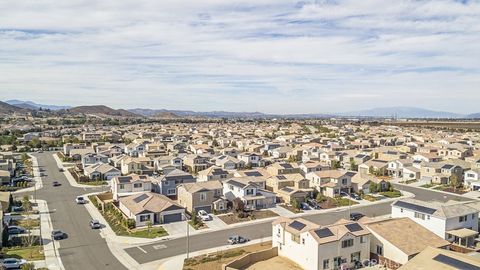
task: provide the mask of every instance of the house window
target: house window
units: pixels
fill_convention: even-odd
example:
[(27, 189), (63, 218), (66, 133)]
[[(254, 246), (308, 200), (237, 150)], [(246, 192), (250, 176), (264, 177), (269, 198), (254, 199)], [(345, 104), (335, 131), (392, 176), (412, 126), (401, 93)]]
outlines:
[(299, 235), (291, 234), (291, 240), (297, 243), (300, 243), (300, 237)]
[(416, 217), (414, 218), (418, 218), (424, 220), (425, 220), (425, 214), (420, 213), (416, 212), (415, 212), (414, 216)]
[(323, 262), (323, 269), (329, 269), (329, 259), (324, 259)]
[(360, 239), (360, 243), (366, 243), (367, 241), (367, 236), (361, 236)]
[(141, 188), (142, 187), (142, 183), (134, 183), (134, 188)]
[(176, 193), (176, 190), (174, 189), (168, 189), (167, 191), (167, 195), (171, 195)]
[(342, 184), (345, 185), (347, 184), (347, 179), (342, 179)]
[(376, 254), (379, 255), (383, 256), (383, 247), (378, 245), (376, 247)]
[(354, 239), (346, 239), (348, 240), (343, 240), (342, 243), (342, 248), (345, 248), (353, 246), (354, 242)]
[(125, 188), (124, 184), (120, 184), (119, 187), (119, 189), (125, 189)]
[(302, 238), (302, 244), (305, 245), (305, 238)]
[(475, 214), (471, 214), (472, 221), (475, 217)]
[(229, 188), (230, 190), (234, 190), (234, 186), (233, 185), (229, 185)]
[(402, 214), (404, 209), (402, 207), (400, 210)]
[(247, 189), (246, 191), (246, 195), (253, 195), (254, 193), (254, 189)]
[(140, 222), (145, 222), (150, 220), (150, 215), (141, 215), (140, 218)]
[(200, 199), (201, 201), (205, 201), (207, 197), (206, 193), (200, 193)]
[(468, 215), (464, 215), (466, 216), (460, 216), (459, 218), (459, 222), (464, 222), (468, 220)]

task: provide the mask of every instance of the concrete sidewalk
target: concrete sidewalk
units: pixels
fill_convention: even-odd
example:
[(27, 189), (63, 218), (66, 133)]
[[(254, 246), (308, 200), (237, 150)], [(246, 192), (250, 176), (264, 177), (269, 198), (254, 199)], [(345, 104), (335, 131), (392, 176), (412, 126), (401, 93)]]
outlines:
[(45, 259), (45, 263), (48, 269), (55, 270), (63, 270), (65, 269), (62, 262), (58, 252), (60, 245), (57, 241), (54, 242), (51, 237), (51, 233), (53, 229), (52, 226), (49, 209), (46, 201), (42, 200), (37, 200), (38, 208), (40, 215), (40, 224), (42, 240), (44, 251)]
[(16, 194), (20, 194), (26, 192), (33, 192), (33, 191), (41, 189), (43, 186), (42, 178), (41, 177), (41, 173), (38, 167), (38, 163), (37, 159), (33, 155), (29, 154), (30, 159), (31, 157), (32, 165), (32, 169), (34, 178), (35, 185), (31, 187), (18, 190), (14, 192), (11, 193)]

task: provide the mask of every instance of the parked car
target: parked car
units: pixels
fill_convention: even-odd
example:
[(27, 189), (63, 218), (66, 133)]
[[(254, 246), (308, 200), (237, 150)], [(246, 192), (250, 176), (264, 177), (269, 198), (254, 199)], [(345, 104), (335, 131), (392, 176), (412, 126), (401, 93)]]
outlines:
[(197, 214), (202, 220), (203, 221), (207, 221), (212, 220), (212, 217), (204, 210), (199, 210)]
[(341, 197), (349, 197), (349, 194), (346, 192), (341, 191), (340, 194)]
[(361, 199), (360, 195), (356, 194), (357, 193), (353, 193), (349, 196), (352, 198), (356, 200), (361, 200)]
[(87, 202), (84, 198), (83, 196), (77, 196), (75, 200), (77, 204), (85, 204)]
[(23, 259), (11, 258), (7, 258), (2, 260), (2, 266), (6, 269), (20, 269), (22, 266), (23, 265), (27, 263), (27, 261)]
[(320, 205), (318, 203), (315, 199), (308, 199), (307, 202), (310, 207), (314, 209), (321, 209)]
[(23, 212), (24, 210), (25, 209), (21, 206), (12, 206), (11, 210), (13, 211), (11, 212)]
[(57, 187), (57, 186), (61, 186), (61, 184), (57, 181), (53, 181), (52, 184), (52, 186)]
[(236, 244), (240, 244), (245, 243), (249, 241), (249, 239), (238, 235), (233, 235), (235, 236), (230, 236), (228, 239), (228, 243), (232, 245)]
[(301, 202), (300, 204), (300, 208), (303, 210), (310, 210), (310, 208), (308, 204), (304, 202)]
[(43, 153), (43, 150), (38, 150), (38, 153)]
[(101, 227), (101, 225), (99, 221), (94, 219), (89, 222), (91, 223), (89, 223), (91, 228), (94, 229), (100, 229)]
[(365, 216), (364, 214), (356, 212), (354, 212), (350, 214), (350, 220), (354, 221), (358, 221), (360, 219)]
[(59, 172), (64, 172), (64, 169), (63, 168), (59, 168)]
[(22, 227), (18, 226), (9, 226), (8, 229), (8, 233), (11, 234), (21, 234), (26, 232), (26, 229)]
[(61, 240), (67, 238), (67, 234), (63, 232), (60, 230), (53, 230), (51, 234), (52, 238), (55, 240)]

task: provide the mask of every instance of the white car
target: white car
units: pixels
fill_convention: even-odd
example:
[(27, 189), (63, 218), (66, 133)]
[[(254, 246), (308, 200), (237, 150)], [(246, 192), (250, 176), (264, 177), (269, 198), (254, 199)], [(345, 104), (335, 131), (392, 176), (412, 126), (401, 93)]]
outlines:
[(198, 211), (198, 215), (202, 220), (203, 221), (207, 221), (212, 220), (212, 217), (204, 210), (200, 210)]
[(6, 269), (18, 269), (22, 267), (22, 265), (26, 264), (27, 262), (26, 260), (22, 259), (11, 258), (7, 258), (2, 261), (2, 266)]
[(83, 196), (77, 196), (75, 200), (77, 204), (85, 204), (86, 202), (86, 201)]

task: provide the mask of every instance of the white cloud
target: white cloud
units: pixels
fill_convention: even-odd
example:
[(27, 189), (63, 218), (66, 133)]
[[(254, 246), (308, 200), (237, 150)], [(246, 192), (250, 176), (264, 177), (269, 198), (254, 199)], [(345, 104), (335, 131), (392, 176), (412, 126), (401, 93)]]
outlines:
[[(0, 3), (0, 99), (19, 98), (51, 103), (66, 103), (71, 105), (104, 103), (116, 107), (145, 107), (174, 109), (259, 111), (286, 113), (329, 112), (387, 105), (409, 105), (461, 112), (477, 111), (480, 62), (480, 2), (472, 1), (465, 4), (455, 1), (393, 1), (373, 0), (319, 1), (300, 4), (295, 1), (264, 0), (260, 1), (73, 1), (32, 1)], [(452, 97), (457, 105), (452, 108)]]

